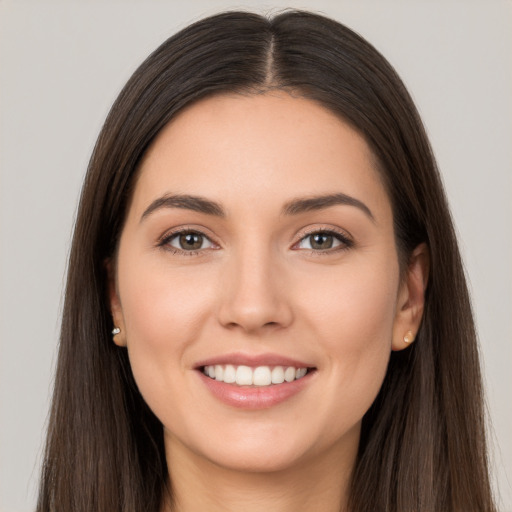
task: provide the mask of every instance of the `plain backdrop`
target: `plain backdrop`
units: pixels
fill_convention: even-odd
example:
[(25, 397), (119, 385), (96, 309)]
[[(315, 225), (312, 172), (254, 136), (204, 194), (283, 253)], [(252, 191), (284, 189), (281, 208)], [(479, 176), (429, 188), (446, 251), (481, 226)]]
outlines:
[(0, 0), (0, 445), (0, 512), (26, 512), (33, 510), (58, 337), (63, 280), (79, 190), (95, 139), (114, 97), (138, 64), (163, 40), (192, 21), (224, 9), (243, 8), (265, 13), (288, 7), (305, 8), (330, 15), (362, 34), (391, 61), (410, 89), (426, 124), (449, 196), (471, 287), (481, 344), (491, 426), (493, 477), (501, 496), (500, 510), (512, 512), (512, 319), (512, 2), (495, 0), (466, 1), (317, 0), (260, 2), (198, 1), (82, 1)]

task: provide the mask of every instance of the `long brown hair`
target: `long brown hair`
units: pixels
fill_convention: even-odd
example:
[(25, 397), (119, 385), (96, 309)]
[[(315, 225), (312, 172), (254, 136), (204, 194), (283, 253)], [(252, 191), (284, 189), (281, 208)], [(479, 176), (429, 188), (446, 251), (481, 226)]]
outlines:
[(38, 505), (38, 512), (158, 512), (165, 492), (171, 491), (164, 452), (162, 426), (143, 400), (135, 384), (125, 349), (117, 347), (111, 340), (112, 321), (107, 301), (105, 261), (115, 253), (140, 160), (160, 130), (184, 107), (205, 96), (225, 92), (259, 93), (275, 87), (312, 99), (342, 117), (363, 135), (372, 149), (392, 203), (397, 247), (403, 269), (413, 248), (423, 241), (429, 246), (431, 266), (423, 321), (415, 343), (406, 350), (392, 354), (382, 389), (363, 420), (361, 440), (351, 485), (350, 506), (353, 512), (495, 511), (489, 485), (480, 372), (474, 324), (461, 260), (443, 188), (422, 123), (406, 89), (389, 63), (364, 39), (332, 19), (301, 11), (288, 11), (271, 18), (243, 12), (227, 12), (196, 22), (164, 42), (133, 74), (112, 107), (94, 149), (81, 197), (69, 263), (58, 363)]

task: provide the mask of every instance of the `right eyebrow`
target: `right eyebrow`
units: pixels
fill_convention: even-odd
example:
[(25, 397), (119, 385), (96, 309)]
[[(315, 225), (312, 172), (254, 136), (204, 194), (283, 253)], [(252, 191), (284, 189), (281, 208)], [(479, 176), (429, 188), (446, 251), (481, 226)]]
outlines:
[(147, 207), (141, 217), (140, 222), (156, 211), (166, 208), (177, 208), (186, 209), (202, 213), (219, 217), (225, 217), (226, 215), (224, 210), (220, 204), (200, 196), (181, 194), (168, 194), (156, 199)]

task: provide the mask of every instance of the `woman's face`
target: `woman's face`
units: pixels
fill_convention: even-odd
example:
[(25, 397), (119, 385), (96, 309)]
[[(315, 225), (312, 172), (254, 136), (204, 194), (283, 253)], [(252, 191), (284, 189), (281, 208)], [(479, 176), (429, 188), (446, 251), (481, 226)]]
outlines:
[(355, 456), (361, 420), (379, 391), (392, 348), (401, 348), (402, 338), (409, 326), (407, 283), (400, 285), (391, 206), (369, 149), (362, 137), (328, 110), (311, 101), (281, 92), (261, 95), (224, 95), (202, 100), (182, 112), (159, 135), (144, 159), (121, 237), (110, 293), (114, 322), (122, 328), (115, 343), (127, 347), (134, 376), (143, 397), (163, 425), (167, 453), (177, 451), (233, 469), (276, 470), (298, 465), (327, 453)]

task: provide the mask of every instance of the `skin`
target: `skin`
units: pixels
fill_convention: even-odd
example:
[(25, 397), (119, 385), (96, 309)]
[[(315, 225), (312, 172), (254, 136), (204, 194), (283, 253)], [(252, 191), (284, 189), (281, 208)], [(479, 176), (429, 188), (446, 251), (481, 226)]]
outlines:
[[(359, 441), (361, 419), (374, 400), (383, 381), (391, 350), (405, 349), (404, 334), (418, 332), (429, 265), (425, 246), (417, 247), (401, 280), (395, 243), (391, 205), (366, 141), (342, 120), (313, 101), (278, 92), (259, 95), (223, 95), (205, 99), (187, 108), (162, 130), (144, 158), (122, 234), (116, 261), (111, 265), (110, 298), (114, 322), (122, 331), (113, 339), (118, 346), (127, 347), (135, 379), (145, 400), (163, 424), (166, 452), (175, 499), (172, 510), (257, 511), (343, 510)], [(316, 368), (307, 385), (289, 400), (269, 408), (246, 410), (221, 403), (205, 386), (195, 367), (200, 360), (236, 352), (246, 354), (274, 353), (304, 361)], [(292, 215), (283, 214), (283, 207), (296, 198), (339, 193), (358, 199), (371, 211), (371, 217), (358, 206), (340, 204)], [(149, 205), (166, 194), (192, 194), (218, 203), (226, 214), (222, 217), (179, 207), (161, 207), (141, 218)], [(180, 249), (179, 237), (169, 238), (176, 228), (204, 233), (203, 245), (196, 252)], [(312, 249), (310, 233), (334, 230), (348, 240), (348, 244), (333, 237), (332, 249)]]

